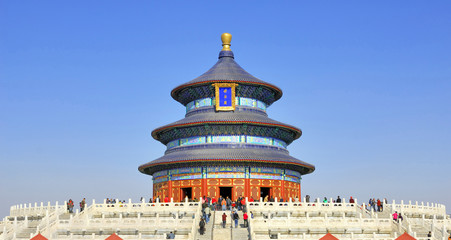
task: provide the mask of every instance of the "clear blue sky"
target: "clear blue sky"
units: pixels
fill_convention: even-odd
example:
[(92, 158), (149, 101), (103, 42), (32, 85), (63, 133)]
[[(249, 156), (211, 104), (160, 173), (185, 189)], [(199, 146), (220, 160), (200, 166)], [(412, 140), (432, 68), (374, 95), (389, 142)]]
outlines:
[(154, 128), (184, 118), (184, 107), (169, 96), (173, 88), (202, 74), (215, 63), (221, 47), (220, 34), (227, 31), (233, 35), (232, 46), (237, 62), (251, 74), (281, 87), (285, 95), (267, 110), (271, 118), (300, 127), (304, 135), (288, 147), (291, 155), (315, 165), (317, 171), (303, 177), (303, 193), (316, 197), (353, 197), (367, 201), (369, 197), (440, 202), (451, 208), (451, 35), (451, 1), (316, 1), (312, 3), (269, 1), (158, 1), (80, 1), (0, 1), (0, 217), (7, 216), (11, 204), (72, 199), (77, 203), (83, 198), (100, 200), (107, 197), (125, 199), (151, 196), (151, 177), (138, 172), (137, 167), (164, 154), (165, 147), (149, 135)]

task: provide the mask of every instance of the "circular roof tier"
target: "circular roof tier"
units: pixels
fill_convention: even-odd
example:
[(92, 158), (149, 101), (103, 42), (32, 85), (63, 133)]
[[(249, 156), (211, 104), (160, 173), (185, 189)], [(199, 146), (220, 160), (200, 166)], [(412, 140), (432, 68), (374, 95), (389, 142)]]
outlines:
[(282, 94), (283, 94), (281, 89), (274, 85), (261, 80), (253, 76), (243, 69), (240, 65), (235, 62), (233, 52), (228, 48), (224, 48), (219, 54), (219, 59), (215, 65), (202, 75), (188, 82), (178, 86), (172, 90), (171, 95), (173, 98), (184, 105), (188, 104), (183, 96), (183, 93), (191, 88), (203, 85), (211, 85), (212, 83), (229, 82), (245, 85), (250, 85), (259, 86), (268, 89), (273, 95), (272, 101), (267, 104), (269, 105), (281, 98)]
[(210, 145), (206, 144), (204, 145), (188, 146), (166, 151), (165, 155), (155, 160), (140, 166), (139, 171), (143, 173), (151, 175), (155, 172), (162, 170), (170, 169), (175, 167), (198, 166), (199, 164), (206, 165), (215, 165), (235, 163), (240, 164), (249, 164), (271, 166), (281, 166), (305, 174), (311, 173), (315, 170), (315, 166), (297, 159), (289, 155), (288, 151), (284, 149), (274, 147), (249, 144), (220, 144)]
[[(190, 127), (198, 125), (213, 124), (243, 124), (265, 126), (267, 127), (280, 128), (293, 134), (292, 141), (298, 138), (302, 135), (302, 131), (299, 129), (293, 126), (279, 122), (267, 117), (266, 114), (258, 114), (245, 111), (241, 112), (217, 112), (213, 111), (205, 112), (201, 114), (196, 114), (190, 115), (180, 120), (175, 122), (158, 128), (152, 131), (153, 138), (159, 141), (163, 140), (159, 137), (164, 133), (177, 128), (181, 128)], [(168, 142), (163, 142), (164, 145)], [(289, 144), (290, 142), (286, 142)]]

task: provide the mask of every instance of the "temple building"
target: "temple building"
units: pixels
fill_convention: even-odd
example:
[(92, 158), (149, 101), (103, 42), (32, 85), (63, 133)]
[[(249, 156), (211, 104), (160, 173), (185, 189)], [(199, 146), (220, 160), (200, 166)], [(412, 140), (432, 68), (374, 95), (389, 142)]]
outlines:
[(273, 84), (265, 82), (251, 75), (235, 62), (234, 55), (230, 48), (231, 34), (225, 33), (221, 36), (223, 49), (220, 51), (217, 63), (205, 73), (195, 79), (175, 87), (170, 95), (187, 108), (185, 118), (152, 131), (152, 137), (167, 146), (164, 156), (140, 166), (138, 171), (152, 176), (154, 197), (169, 197), (178, 202), (186, 197), (192, 199), (207, 196), (215, 198), (228, 196), (234, 200), (240, 196), (256, 199), (267, 196), (286, 199), (300, 197), (301, 191), (301, 176), (312, 172), (316, 169), (313, 165), (291, 157), (286, 147), (302, 135), (302, 131), (296, 127), (276, 121), (268, 117), (267, 110), (270, 105), (281, 98), (282, 90)]

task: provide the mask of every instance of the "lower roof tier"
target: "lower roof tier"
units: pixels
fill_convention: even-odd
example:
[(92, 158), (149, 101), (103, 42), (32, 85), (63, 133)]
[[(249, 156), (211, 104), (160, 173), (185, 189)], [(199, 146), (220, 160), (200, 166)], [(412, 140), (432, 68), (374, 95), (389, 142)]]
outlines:
[(289, 155), (288, 151), (282, 148), (271, 146), (267, 146), (247, 144), (216, 144), (212, 145), (206, 144), (204, 145), (199, 145), (180, 147), (166, 151), (165, 155), (153, 161), (142, 165), (138, 168), (140, 172), (151, 175), (155, 172), (176, 167), (180, 167), (212, 165), (233, 163), (255, 165), (278, 167), (283, 167), (292, 170), (297, 171), (303, 175), (315, 171), (315, 166), (297, 159)]

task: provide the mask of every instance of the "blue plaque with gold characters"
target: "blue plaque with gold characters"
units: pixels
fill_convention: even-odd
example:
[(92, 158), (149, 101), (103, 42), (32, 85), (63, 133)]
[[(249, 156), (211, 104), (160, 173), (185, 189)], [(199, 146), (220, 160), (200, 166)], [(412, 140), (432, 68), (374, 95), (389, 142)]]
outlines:
[(216, 83), (212, 85), (215, 87), (215, 99), (216, 111), (234, 111), (235, 109), (235, 87), (239, 84), (231, 83)]

